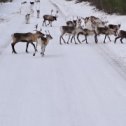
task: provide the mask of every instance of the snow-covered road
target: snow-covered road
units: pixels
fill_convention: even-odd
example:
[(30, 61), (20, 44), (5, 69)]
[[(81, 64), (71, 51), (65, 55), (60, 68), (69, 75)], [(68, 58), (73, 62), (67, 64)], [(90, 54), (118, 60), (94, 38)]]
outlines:
[[(105, 45), (100, 42), (97, 46), (93, 41), (92, 43), (92, 38), (89, 38), (89, 45), (83, 44), (74, 45), (76, 44), (64, 45), (66, 44), (60, 45), (59, 42), (59, 26), (63, 25), (67, 16), (75, 14), (75, 9), (73, 12), (69, 10), (71, 10), (63, 0), (60, 2), (56, 2), (58, 7), (61, 9), (62, 15), (59, 15), (58, 23), (54, 23), (52, 28), (48, 27), (47, 28), (43, 27), (42, 29), (49, 29), (53, 37), (53, 39), (49, 44), (47, 48), (45, 57), (41, 57), (39, 53), (37, 53), (36, 57), (32, 57), (33, 52), (33, 48), (31, 46), (29, 55), (25, 53), (25, 44), (19, 42), (15, 47), (18, 53), (17, 55), (11, 54), (11, 46), (10, 44), (2, 49), (2, 53), (0, 55), (0, 126), (126, 126), (126, 88), (125, 71), (122, 76), (117, 68), (116, 63), (112, 62), (111, 57), (106, 55), (109, 54), (110, 56), (109, 50), (112, 43), (109, 43)], [(12, 19), (15, 21), (9, 21), (11, 27), (10, 32), (1, 40), (7, 41), (6, 46), (10, 37), (11, 33), (16, 32), (25, 32), (34, 30), (34, 25), (37, 23), (41, 24), (41, 20), (33, 17), (29, 25), (24, 24), (23, 15), (16, 14), (16, 17)], [(41, 14), (50, 13), (50, 9), (55, 8), (48, 0), (41, 0)], [(84, 13), (84, 17), (91, 13), (91, 8), (85, 5), (85, 8), (87, 8), (87, 13)], [(78, 9), (78, 14), (83, 6), (76, 5)], [(71, 4), (71, 8), (76, 6), (71, 2), (67, 4)], [(68, 11), (66, 15), (64, 13), (66, 10)], [(63, 13), (66, 16), (66, 17), (63, 17)], [(15, 22), (17, 23), (15, 28)]]

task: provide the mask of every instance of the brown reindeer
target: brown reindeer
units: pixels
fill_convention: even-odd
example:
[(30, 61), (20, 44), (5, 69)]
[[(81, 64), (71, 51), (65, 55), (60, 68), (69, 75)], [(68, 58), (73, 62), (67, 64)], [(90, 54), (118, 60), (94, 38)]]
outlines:
[(36, 33), (30, 33), (32, 32), (24, 33), (14, 33), (12, 36), (13, 42), (11, 43), (12, 49), (12, 53), (16, 53), (14, 54), (18, 53), (16, 52), (14, 46), (19, 42), (26, 42), (27, 43), (26, 47), (26, 51), (28, 54), (28, 47), (29, 43), (32, 44), (36, 52), (36, 48), (33, 42), (37, 42), (37, 39), (45, 35), (39, 31), (36, 31)]
[(126, 39), (126, 31), (122, 30), (120, 30), (118, 35), (115, 39), (114, 43), (116, 43), (117, 39), (121, 38), (120, 39), (120, 41), (123, 45), (123, 41), (122, 41), (125, 37)]
[[(54, 17), (52, 14), (52, 9), (51, 11), (51, 15), (43, 15), (43, 25), (42, 23), (43, 27), (45, 24), (45, 26), (50, 25), (52, 28), (52, 22), (57, 20), (57, 17), (58, 11), (56, 11), (56, 15)], [(46, 24), (46, 22), (47, 21), (50, 23)]]

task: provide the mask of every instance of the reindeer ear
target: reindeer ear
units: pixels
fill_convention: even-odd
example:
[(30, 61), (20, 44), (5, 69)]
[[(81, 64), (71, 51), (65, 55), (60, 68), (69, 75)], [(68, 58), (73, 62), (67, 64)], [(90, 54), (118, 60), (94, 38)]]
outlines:
[(119, 28), (121, 27), (121, 24), (118, 24)]

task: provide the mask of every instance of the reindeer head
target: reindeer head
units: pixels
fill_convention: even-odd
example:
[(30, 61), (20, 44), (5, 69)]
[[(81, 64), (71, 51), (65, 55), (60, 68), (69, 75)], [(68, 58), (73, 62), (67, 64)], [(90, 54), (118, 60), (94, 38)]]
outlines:
[(36, 25), (35, 26), (36, 29), (33, 31), (36, 31), (36, 35), (39, 37), (42, 37), (46, 35), (41, 32), (42, 30), (42, 28), (39, 29), (41, 30), (37, 30), (38, 26), (38, 24)]
[(45, 31), (46, 35), (46, 38), (50, 40), (54, 38), (51, 36), (49, 31), (47, 31), (49, 32)]
[(115, 29), (115, 35), (116, 37), (119, 33), (119, 30), (121, 26), (121, 24), (118, 24), (116, 28)]

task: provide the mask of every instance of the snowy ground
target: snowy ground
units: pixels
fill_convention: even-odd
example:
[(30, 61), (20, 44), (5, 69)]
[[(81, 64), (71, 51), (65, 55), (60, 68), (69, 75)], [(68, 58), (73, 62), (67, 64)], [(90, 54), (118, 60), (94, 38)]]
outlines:
[[(19, 42), (15, 47), (18, 53), (17, 55), (12, 54), (11, 45), (11, 34), (15, 32), (33, 32), (35, 24), (39, 24), (40, 27), (43, 19), (36, 19), (36, 14), (31, 20), (30, 24), (26, 25), (24, 19), (24, 14), (19, 15), (20, 7), (20, 0), (15, 0), (14, 3), (8, 3), (0, 5), (0, 77), (0, 126), (125, 126), (126, 124), (126, 50), (126, 46), (118, 41), (117, 45), (112, 43), (114, 41), (103, 44), (103, 36), (99, 36), (99, 42), (96, 46), (92, 37), (88, 38), (89, 43), (87, 46), (85, 43), (76, 45), (75, 44), (65, 45), (59, 45), (59, 37), (60, 33), (59, 26), (63, 25), (68, 18), (77, 15), (84, 17), (92, 15), (106, 18), (110, 23), (114, 23), (116, 24), (121, 23), (121, 29), (126, 29), (125, 21), (126, 17), (125, 16), (107, 15), (101, 12), (95, 11), (87, 3), (76, 4), (75, 6), (74, 2), (66, 2), (63, 0), (53, 0), (52, 2), (48, 0), (41, 0), (41, 18), (43, 14), (48, 14), (53, 7), (55, 11), (57, 7), (60, 11), (58, 21), (53, 23), (53, 27), (42, 27), (42, 31), (48, 29), (53, 37), (53, 40), (51, 41), (46, 49), (46, 56), (42, 58), (38, 52), (35, 58), (32, 55), (34, 50), (31, 45), (29, 49), (30, 53), (28, 54), (25, 53), (25, 44)], [(113, 36), (111, 40), (115, 40)]]

